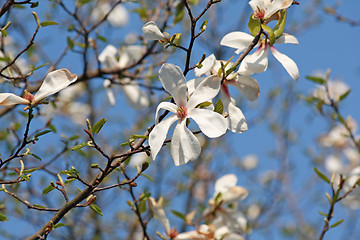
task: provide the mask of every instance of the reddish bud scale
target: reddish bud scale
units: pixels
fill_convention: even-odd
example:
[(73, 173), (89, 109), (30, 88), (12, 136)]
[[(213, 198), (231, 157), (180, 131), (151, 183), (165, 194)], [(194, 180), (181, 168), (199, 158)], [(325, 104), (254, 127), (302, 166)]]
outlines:
[(33, 102), (34, 98), (33, 94), (32, 94), (29, 92), (28, 92), (22, 97), (25, 99), (29, 101), (29, 103)]

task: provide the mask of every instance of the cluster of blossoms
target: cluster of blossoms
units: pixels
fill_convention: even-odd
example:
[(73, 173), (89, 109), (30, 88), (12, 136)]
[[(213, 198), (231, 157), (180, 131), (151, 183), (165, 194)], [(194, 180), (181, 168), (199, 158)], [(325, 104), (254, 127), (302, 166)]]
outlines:
[[(157, 201), (151, 197), (149, 199), (149, 205), (155, 216), (159, 219), (163, 226), (165, 231), (165, 238), (180, 240), (181, 239), (196, 239), (229, 240), (233, 239), (240, 240), (246, 239), (242, 236), (247, 233), (247, 221), (244, 215), (237, 207), (237, 203), (247, 197), (248, 192), (245, 188), (236, 185), (237, 180), (236, 176), (232, 174), (228, 174), (218, 179), (215, 183), (215, 189), (213, 197), (209, 200), (208, 207), (202, 215), (206, 223), (197, 226), (196, 230), (180, 233), (177, 231), (176, 227), (172, 228), (168, 219), (162, 206), (162, 200)], [(194, 214), (190, 214), (188, 217), (188, 223), (192, 222)]]
[[(264, 72), (268, 66), (268, 55), (269, 49), (277, 60), (281, 63), (292, 78), (296, 80), (299, 78), (299, 71), (294, 61), (285, 55), (277, 51), (273, 45), (279, 43), (289, 43), (298, 44), (297, 39), (292, 35), (283, 33), (284, 26), (286, 19), (286, 8), (293, 4), (293, 0), (251, 0), (249, 3), (254, 12), (251, 17), (249, 27), (252, 36), (242, 32), (232, 32), (224, 36), (220, 44), (237, 49), (234, 53), (239, 54), (249, 48), (256, 35), (260, 38), (255, 47), (258, 47), (254, 54), (248, 55), (240, 62), (220, 61), (212, 54), (196, 66), (195, 71), (196, 78), (187, 82), (180, 68), (170, 63), (164, 63), (159, 72), (159, 78), (165, 90), (172, 96), (173, 102), (161, 102), (157, 108), (155, 120), (156, 124), (149, 136), (149, 144), (154, 161), (163, 145), (169, 130), (173, 123), (177, 121), (171, 141), (171, 154), (176, 166), (181, 165), (198, 158), (201, 152), (199, 140), (189, 129), (190, 119), (194, 120), (200, 129), (207, 137), (214, 138), (222, 136), (228, 130), (237, 133), (242, 133), (248, 129), (243, 113), (236, 105), (234, 98), (232, 98), (228, 87), (232, 85), (246, 98), (251, 101), (257, 100), (260, 92), (258, 82), (250, 74)], [(146, 40), (157, 40), (163, 43), (171, 45), (171, 37), (159, 29), (154, 22), (147, 22), (142, 29)], [(221, 93), (220, 103), (222, 111), (215, 111), (211, 101)], [(163, 109), (175, 114), (160, 121), (159, 116), (159, 109)], [(277, 25), (272, 29), (265, 24), (277, 19)], [(235, 71), (239, 64), (239, 69)], [(204, 75), (207, 77), (199, 78)]]

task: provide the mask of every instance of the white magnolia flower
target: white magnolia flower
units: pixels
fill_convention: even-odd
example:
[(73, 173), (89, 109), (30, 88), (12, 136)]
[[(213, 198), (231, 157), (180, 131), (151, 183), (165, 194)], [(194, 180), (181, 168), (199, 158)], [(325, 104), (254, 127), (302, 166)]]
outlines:
[(250, 0), (249, 4), (254, 12), (254, 16), (259, 19), (265, 20), (270, 18), (276, 13), (281, 10), (289, 7), (293, 2), (293, 0)]
[[(113, 45), (109, 45), (99, 54), (99, 61), (107, 68), (123, 68), (130, 65), (135, 63), (142, 57), (145, 50), (144, 46), (128, 46), (124, 48), (120, 54), (118, 62), (116, 58), (118, 51)], [(132, 108), (140, 110), (145, 108), (149, 106), (149, 98), (147, 94), (143, 91), (142, 91), (137, 83), (128, 78), (122, 78), (124, 79), (119, 79), (121, 88), (124, 93), (128, 103)], [(109, 101), (111, 105), (115, 104), (114, 94), (111, 88), (111, 84), (110, 80), (104, 80), (104, 86), (106, 90)]]
[(149, 21), (143, 26), (142, 30), (144, 34), (145, 39), (150, 40), (158, 40), (165, 43), (169, 41), (169, 34), (165, 33), (162, 33), (161, 31), (153, 21)]
[[(228, 87), (230, 85), (236, 87), (239, 92), (249, 100), (252, 101), (256, 100), (258, 97), (260, 92), (258, 82), (253, 78), (249, 76), (241, 75), (236, 73), (228, 76), (223, 82), (221, 88), (221, 92), (224, 108), (224, 112), (229, 113), (227, 118), (229, 123), (228, 129), (234, 132), (240, 133), (248, 130), (245, 118), (242, 112), (235, 104), (235, 100), (231, 96)], [(195, 68), (195, 75), (198, 77), (204, 74), (208, 76), (212, 75), (217, 78), (220, 83), (222, 79), (221, 76), (219, 77), (218, 73), (221, 68), (221, 61), (217, 60), (213, 54), (208, 57), (202, 62), (202, 68)], [(233, 66), (233, 63), (229, 63), (224, 70), (227, 70)], [(194, 86), (200, 83), (203, 79), (196, 79)], [(223, 61), (224, 65), (227, 62)]]
[[(119, 4), (114, 7), (114, 8), (109, 15), (108, 14), (107, 20), (112, 26), (117, 27), (125, 26), (128, 22), (129, 18), (129, 14), (127, 10), (123, 5)], [(97, 22), (101, 20), (111, 10), (112, 6), (107, 2), (100, 2), (98, 6), (94, 9), (91, 16), (91, 20), (94, 22)]]
[(349, 86), (345, 83), (343, 81), (339, 81), (335, 80), (337, 81), (327, 81), (328, 93), (329, 94), (327, 94), (325, 86), (321, 85), (313, 92), (313, 96), (324, 101), (325, 103), (330, 105), (331, 104), (330, 99), (336, 102), (338, 102), (339, 101), (341, 96), (350, 90)]
[[(178, 121), (173, 134), (171, 142), (171, 154), (176, 166), (185, 164), (189, 161), (197, 159), (201, 152), (200, 142), (191, 131), (187, 128), (186, 123), (188, 118), (192, 118), (198, 125), (201, 131), (207, 136), (211, 138), (219, 137), (225, 133), (227, 129), (227, 122), (225, 118), (218, 113), (205, 109), (196, 108), (197, 105), (210, 99), (216, 96), (220, 89), (220, 85), (218, 79), (212, 76), (206, 78), (195, 90), (188, 100), (186, 92), (186, 80), (180, 68), (172, 64), (163, 64), (159, 72), (159, 78), (165, 90), (171, 94), (176, 104), (168, 102), (163, 102), (158, 105), (156, 112), (156, 124), (149, 136), (149, 143), (151, 150), (152, 158), (155, 159), (161, 148), (166, 138), (167, 133), (171, 125), (176, 121)], [(159, 109), (165, 109), (175, 114), (159, 122), (158, 121)]]
[[(263, 72), (267, 69), (268, 65), (268, 50), (270, 50), (274, 56), (283, 66), (292, 78), (296, 81), (299, 77), (299, 71), (297, 66), (295, 62), (286, 55), (281, 53), (272, 45), (270, 45), (270, 41), (268, 39), (260, 40), (259, 46), (255, 53), (246, 56), (242, 62), (239, 69), (239, 73), (243, 74), (250, 75), (254, 73), (259, 73)], [(246, 33), (242, 32), (231, 32), (224, 36), (220, 44), (226, 46), (231, 47), (237, 49), (234, 53), (238, 54), (248, 48), (253, 40), (252, 36)], [(289, 34), (283, 33), (275, 42), (276, 44), (287, 43), (298, 44), (298, 40), (294, 36)]]
[[(236, 185), (237, 181), (237, 177), (233, 174), (227, 174), (220, 178), (215, 182), (215, 190), (214, 195), (212, 199), (210, 199), (210, 203), (212, 204), (214, 203), (216, 198), (219, 198), (218, 201), (220, 200), (224, 204), (226, 204), (236, 202), (241, 200), (247, 197), (248, 193), (248, 192), (245, 188)], [(217, 195), (221, 194), (220, 197)]]
[(20, 104), (30, 105), (28, 104), (34, 105), (40, 102), (40, 101), (48, 96), (58, 92), (77, 80), (77, 74), (72, 74), (66, 69), (60, 69), (49, 73), (45, 78), (41, 86), (38, 91), (34, 97), (31, 93), (27, 93), (22, 97), (18, 96), (12, 93), (0, 93), (0, 105), (6, 106)]

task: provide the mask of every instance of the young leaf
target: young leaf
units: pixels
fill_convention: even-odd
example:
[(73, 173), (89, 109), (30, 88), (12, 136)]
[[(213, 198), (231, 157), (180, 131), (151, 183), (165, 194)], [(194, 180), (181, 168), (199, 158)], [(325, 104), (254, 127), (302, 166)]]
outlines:
[(103, 214), (100, 208), (101, 207), (99, 207), (95, 204), (91, 204), (88, 206), (98, 214), (102, 216), (103, 216)]
[(340, 96), (339, 100), (341, 101), (345, 99), (351, 91), (351, 89), (349, 89), (349, 90), (345, 92), (345, 93)]
[(79, 144), (73, 147), (72, 146), (72, 150), (77, 150), (82, 148), (89, 145), (88, 144), (87, 142), (83, 142)]
[(44, 189), (43, 188), (42, 195), (44, 195), (48, 193), (54, 189), (56, 188), (51, 184), (48, 186)]
[(45, 130), (43, 131), (42, 131), (38, 133), (35, 134), (34, 138), (36, 139), (40, 136), (44, 135), (50, 132), (53, 132), (50, 130)]
[(0, 213), (0, 221), (8, 221), (8, 218), (4, 215)]
[(51, 25), (60, 25), (56, 22), (52, 21), (43, 21), (45, 22), (41, 22), (40, 25), (41, 27), (45, 27)]
[(205, 20), (202, 24), (200, 28), (201, 31), (203, 31), (207, 28), (208, 20)]
[(254, 15), (253, 13), (250, 17), (248, 25), (249, 30), (252, 36), (256, 36), (259, 32), (261, 23), (259, 19), (255, 18), (254, 19)]
[(219, 98), (215, 105), (214, 112), (216, 112), (220, 114), (224, 113), (223, 112), (223, 104), (220, 98)]
[(104, 118), (103, 118), (97, 122), (92, 128), (92, 132), (93, 134), (97, 134), (101, 129), (106, 122), (107, 120)]
[(270, 41), (270, 45), (273, 45), (274, 44), (276, 39), (275, 40), (275, 35), (273, 31), (269, 26), (262, 24), (261, 25), (262, 29), (268, 33)]
[(45, 208), (47, 207), (37, 204), (33, 204), (33, 206), (40, 208)]
[(286, 21), (287, 13), (286, 9), (284, 9), (280, 11), (280, 18), (277, 23), (275, 27), (274, 26), (273, 31), (275, 35), (275, 37), (276, 39), (280, 37), (283, 33)]
[(64, 226), (66, 226), (66, 224), (62, 223), (58, 223), (54, 225), (53, 228), (54, 229)]
[(306, 76), (306, 80), (307, 79), (315, 83), (317, 83), (322, 85), (326, 82), (325, 81), (324, 79), (320, 77)]
[(67, 43), (70, 50), (73, 50), (74, 46), (74, 42), (72, 41), (70, 37), (67, 37)]
[(139, 212), (140, 214), (145, 212), (147, 209), (146, 200), (141, 200), (138, 205)]
[(185, 215), (184, 215), (181, 213), (177, 211), (173, 210), (170, 211), (173, 213), (173, 214), (186, 222), (186, 218)]
[(314, 168), (314, 170), (319, 177), (326, 182), (330, 184), (330, 181), (327, 176), (322, 173), (316, 168)]
[(330, 228), (333, 228), (341, 224), (344, 220), (345, 219), (342, 219), (337, 222), (331, 225)]

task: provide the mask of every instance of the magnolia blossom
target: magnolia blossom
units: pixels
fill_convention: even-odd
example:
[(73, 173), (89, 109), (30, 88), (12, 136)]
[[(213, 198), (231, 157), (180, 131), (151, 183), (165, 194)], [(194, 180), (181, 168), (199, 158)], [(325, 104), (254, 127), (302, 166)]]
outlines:
[(248, 192), (245, 188), (236, 185), (237, 181), (237, 177), (233, 174), (227, 174), (220, 178), (215, 182), (215, 190), (214, 195), (212, 199), (210, 199), (210, 204), (215, 204), (215, 201), (219, 202), (221, 200), (223, 204), (226, 204), (236, 202), (242, 200), (247, 197), (248, 193)]
[(107, 14), (111, 11), (111, 13), (107, 16), (107, 20), (112, 26), (117, 27), (125, 26), (128, 22), (129, 18), (129, 14), (127, 10), (124, 6), (119, 4), (117, 5), (112, 9), (112, 7), (109, 2), (101, 1), (98, 6), (95, 7), (91, 15), (91, 19), (93, 22), (97, 22), (101, 20)]
[[(136, 62), (141, 58), (145, 50), (144, 46), (128, 46), (124, 48), (120, 54), (118, 62), (116, 58), (118, 51), (113, 45), (109, 45), (99, 54), (99, 61), (107, 68), (123, 68)], [(128, 78), (124, 78), (119, 80), (121, 84), (121, 89), (123, 90), (128, 103), (132, 108), (140, 110), (145, 108), (149, 106), (149, 98), (147, 94), (139, 88), (139, 85), (134, 81)], [(113, 105), (115, 104), (115, 99), (114, 94), (111, 87), (111, 80), (105, 80), (104, 84), (110, 104)]]
[[(237, 90), (249, 100), (252, 101), (256, 100), (258, 97), (260, 92), (258, 82), (253, 78), (249, 76), (241, 75), (237, 73), (229, 75), (223, 82), (221, 88), (221, 92), (224, 108), (224, 112), (229, 113), (227, 118), (229, 123), (228, 129), (234, 132), (240, 133), (247, 130), (247, 125), (244, 116), (242, 112), (235, 104), (235, 100), (231, 96), (229, 91), (228, 86), (231, 85), (237, 88)], [(202, 62), (202, 68), (195, 68), (195, 75), (199, 77), (204, 74), (208, 75), (208, 76), (212, 75), (217, 78), (220, 83), (223, 77), (218, 75), (220, 69), (221, 71), (221, 61), (217, 60), (213, 54), (208, 57)], [(234, 63), (229, 63), (224, 70), (226, 70), (232, 67)], [(196, 85), (203, 80), (201, 79), (196, 79), (194, 84)], [(222, 61), (224, 65), (227, 62)]]
[(153, 21), (149, 21), (143, 26), (142, 30), (144, 34), (145, 39), (150, 40), (158, 40), (162, 42), (166, 43), (169, 41), (169, 37), (170, 37), (168, 33), (162, 33), (161, 31)]
[(330, 100), (337, 102), (339, 101), (341, 96), (350, 90), (349, 86), (345, 83), (342, 81), (327, 81), (327, 83), (328, 93), (326, 90), (325, 86), (321, 85), (313, 92), (313, 96), (317, 98), (322, 100), (325, 103), (330, 105), (331, 104)]
[(66, 69), (60, 69), (49, 73), (45, 78), (41, 86), (35, 96), (28, 92), (22, 97), (16, 95), (12, 93), (0, 93), (0, 105), (6, 106), (19, 104), (32, 105), (38, 104), (40, 101), (48, 96), (58, 92), (77, 80), (77, 74), (72, 74)]
[(269, 19), (270, 18), (276, 13), (282, 9), (288, 8), (293, 2), (293, 0), (250, 0), (249, 4), (254, 12), (254, 17), (263, 20)]
[[(207, 136), (211, 138), (219, 137), (225, 133), (227, 129), (227, 122), (225, 118), (219, 114), (210, 110), (196, 108), (196, 106), (216, 96), (220, 89), (220, 85), (218, 79), (213, 76), (208, 77), (202, 81), (187, 101), (186, 80), (180, 68), (172, 64), (163, 64), (159, 72), (159, 78), (165, 90), (170, 93), (176, 103), (163, 102), (158, 105), (155, 118), (156, 124), (149, 136), (149, 143), (151, 150), (152, 158), (155, 159), (161, 148), (166, 138), (167, 133), (172, 124), (176, 121), (178, 121), (173, 134), (171, 142), (171, 154), (176, 166), (185, 164), (189, 161), (197, 159), (201, 152), (200, 142), (191, 131), (187, 128), (186, 124), (188, 118), (192, 118), (196, 122), (203, 133)], [(165, 109), (175, 114), (159, 122), (158, 115), (160, 109)]]
[[(296, 80), (299, 78), (299, 71), (297, 66), (295, 62), (287, 56), (277, 51), (275, 47), (271, 45), (269, 39), (264, 39), (259, 42), (259, 46), (255, 53), (246, 56), (242, 62), (239, 69), (239, 73), (243, 74), (250, 75), (254, 73), (259, 73), (263, 72), (267, 69), (268, 65), (268, 55), (269, 49), (277, 60), (281, 63), (286, 70), (293, 79)], [(238, 54), (248, 48), (253, 40), (252, 36), (243, 32), (231, 32), (224, 36), (220, 44), (226, 46), (231, 47), (237, 49), (234, 53)], [(287, 43), (298, 44), (298, 40), (294, 36), (289, 34), (283, 33), (275, 42), (276, 44)]]

